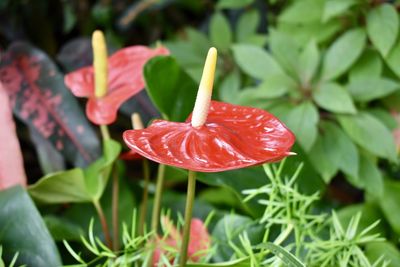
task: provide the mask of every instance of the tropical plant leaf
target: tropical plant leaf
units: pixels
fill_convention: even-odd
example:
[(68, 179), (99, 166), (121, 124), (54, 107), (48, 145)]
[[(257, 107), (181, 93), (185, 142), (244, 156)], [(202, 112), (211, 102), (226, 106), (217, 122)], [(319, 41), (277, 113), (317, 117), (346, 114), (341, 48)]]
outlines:
[(313, 97), (317, 104), (321, 107), (332, 112), (337, 113), (345, 113), (352, 114), (356, 113), (356, 109), (354, 105), (351, 97), (349, 93), (342, 87), (336, 83), (324, 83), (318, 88), (313, 93)]
[(350, 81), (358, 79), (365, 79), (366, 77), (371, 78), (380, 78), (381, 73), (383, 65), (382, 60), (378, 52), (374, 50), (368, 50), (367, 48), (364, 52), (352, 67), (349, 71), (349, 77)]
[(258, 245), (257, 244), (257, 248), (264, 248), (268, 249), (274, 254), (282, 260), (287, 266), (294, 267), (305, 267), (306, 265), (304, 264), (297, 258), (291, 253), (282, 247), (273, 243), (269, 242), (265, 243)]
[(400, 83), (394, 80), (379, 77), (375, 78), (367, 77), (361, 77), (351, 81), (348, 85), (348, 89), (352, 96), (355, 101), (364, 102), (372, 101), (373, 100), (384, 97), (400, 89)]
[(86, 166), (97, 158), (100, 154), (100, 143), (95, 133), (92, 129), (74, 97), (70, 93), (64, 85), (63, 77), (58, 70), (54, 63), (48, 58), (46, 54), (26, 43), (14, 43), (9, 48), (4, 56), (0, 66), (0, 79), (4, 86), (10, 97), (15, 115), (30, 127), (36, 129), (39, 134), (45, 139), (49, 141), (58, 151), (60, 151), (69, 162), (76, 166)]
[(28, 266), (61, 266), (62, 264), (56, 246), (39, 213), (34, 204), (24, 189), (20, 186), (16, 186), (4, 191), (0, 192), (0, 242), (3, 247), (3, 257), (8, 263), (18, 251), (19, 255), (17, 259), (17, 264), (25, 264)]
[(172, 57), (157, 57), (150, 60), (144, 67), (144, 75), (146, 83), (146, 89), (151, 99), (155, 105), (168, 120), (175, 121), (185, 121), (188, 116), (192, 111), (196, 97), (197, 91), (197, 84), (183, 71)]
[(210, 39), (213, 45), (215, 45), (217, 49), (219, 49), (222, 51), (227, 51), (232, 43), (233, 39), (232, 32), (229, 22), (225, 16), (222, 13), (218, 12), (212, 16), (210, 23), (210, 27), (209, 29), (210, 35)]

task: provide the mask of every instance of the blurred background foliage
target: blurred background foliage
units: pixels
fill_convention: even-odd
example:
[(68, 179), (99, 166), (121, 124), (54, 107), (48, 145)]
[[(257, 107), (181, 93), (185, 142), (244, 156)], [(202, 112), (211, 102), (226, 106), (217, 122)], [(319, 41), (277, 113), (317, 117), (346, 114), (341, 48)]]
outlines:
[[(282, 120), (296, 134), (297, 142), (294, 150), (298, 155), (287, 160), (287, 172), (293, 172), (302, 161), (305, 166), (299, 178), (300, 189), (309, 193), (320, 192), (323, 197), (316, 209), (321, 211), (339, 208), (338, 216), (344, 220), (358, 211), (364, 212), (360, 223), (367, 225), (379, 219), (381, 234), (391, 242), (387, 246), (398, 247), (400, 234), (400, 174), (398, 164), (398, 153), (400, 145), (400, 48), (399, 17), (400, 1), (368, 0), (222, 0), (218, 1), (152, 0), (133, 1), (123, 0), (56, 0), (0, 0), (0, 51), (4, 53), (12, 42), (25, 41), (44, 52), (62, 74), (92, 63), (90, 36), (94, 29), (104, 29), (111, 52), (119, 48), (136, 44), (155, 45), (159, 41), (170, 49), (171, 57), (154, 59), (145, 66), (147, 90), (130, 100), (122, 109), (118, 122), (111, 127), (113, 137), (120, 141), (122, 131), (130, 127), (129, 114), (139, 110), (146, 121), (164, 114), (176, 120), (183, 120), (190, 111), (190, 105), (177, 116), (176, 106), (159, 104), (167, 97), (176, 96), (176, 101), (190, 102), (189, 93), (179, 93), (183, 84), (190, 90), (194, 90), (201, 75), (205, 53), (211, 45), (220, 51), (214, 99), (236, 104), (252, 106), (267, 110)], [(263, 210), (256, 201), (242, 202), (242, 190), (263, 186), (262, 169), (255, 167), (236, 171), (199, 175), (201, 184), (195, 211), (197, 216), (204, 218), (213, 207), (218, 210), (217, 217), (233, 209), (239, 214), (257, 219)], [(35, 136), (35, 131), (19, 122), (18, 127), (30, 183), (51, 172), (77, 166), (68, 156), (59, 154), (52, 143)], [(40, 207), (46, 222), (55, 239), (77, 240), (77, 233), (83, 233), (88, 221), (81, 217), (81, 209), (87, 209), (87, 219), (94, 214), (93, 208), (79, 204), (70, 206)], [(141, 191), (137, 163), (125, 164), (122, 168), (121, 182), (128, 185), (120, 196), (123, 207), (132, 208), (138, 201)], [(165, 205), (172, 209), (182, 211), (184, 202), (181, 198), (186, 174), (181, 170), (167, 168), (167, 187), (175, 189), (165, 196)], [(155, 81), (172, 72), (181, 73), (175, 82), (165, 88)]]

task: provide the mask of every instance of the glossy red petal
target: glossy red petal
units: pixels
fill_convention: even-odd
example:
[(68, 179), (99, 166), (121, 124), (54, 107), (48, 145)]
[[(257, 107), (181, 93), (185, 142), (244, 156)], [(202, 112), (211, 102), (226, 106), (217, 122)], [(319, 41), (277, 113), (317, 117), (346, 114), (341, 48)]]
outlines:
[(290, 150), (295, 140), (293, 133), (273, 115), (263, 110), (249, 107), (244, 107), (220, 102), (212, 101), (209, 114), (206, 123), (201, 127), (195, 128), (190, 125), (190, 116), (185, 123), (170, 122), (161, 120), (154, 121), (148, 128), (141, 130), (129, 130), (124, 132), (123, 138), (128, 147), (145, 157), (162, 164), (170, 165), (194, 171), (209, 172), (216, 172), (241, 168), (264, 163), (277, 161), (289, 155)]
[(109, 71), (108, 82), (108, 92), (103, 98), (97, 99), (94, 96), (94, 76), (92, 67), (87, 67), (80, 69), (65, 76), (65, 82), (75, 96), (82, 97), (90, 97), (86, 110), (88, 118), (95, 124), (109, 124), (115, 121), (118, 108), (128, 99), (139, 92), (144, 88), (144, 81), (142, 73), (143, 66), (151, 58), (158, 55), (166, 55), (170, 52), (164, 47), (159, 47), (155, 49), (151, 49), (144, 46), (133, 46), (119, 50), (109, 58), (108, 67)]

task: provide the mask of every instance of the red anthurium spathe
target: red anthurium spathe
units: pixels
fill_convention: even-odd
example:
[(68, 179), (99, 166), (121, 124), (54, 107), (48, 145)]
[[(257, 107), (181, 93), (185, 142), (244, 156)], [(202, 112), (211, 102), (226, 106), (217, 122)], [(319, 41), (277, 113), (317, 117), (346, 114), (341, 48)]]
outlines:
[(184, 123), (171, 122), (160, 120), (154, 121), (148, 128), (141, 130), (132, 130), (124, 132), (124, 140), (129, 147), (145, 157), (162, 164), (174, 166), (194, 171), (209, 172), (216, 172), (236, 169), (268, 162), (275, 162), (291, 154), (290, 150), (295, 140), (294, 135), (275, 117), (266, 111), (259, 109), (234, 105), (220, 102), (212, 101), (207, 119), (204, 125), (200, 127), (193, 127), (189, 119)]
[(108, 58), (108, 73), (107, 92), (104, 97), (95, 97), (95, 85), (94, 70), (92, 66), (82, 68), (65, 76), (65, 82), (75, 96), (80, 97), (85, 97), (89, 98), (86, 108), (86, 112), (89, 120), (98, 125), (108, 125), (115, 121), (118, 108), (128, 99), (139, 92), (144, 88), (144, 81), (142, 71), (143, 67), (148, 60), (158, 55), (168, 55), (169, 51), (163, 46), (153, 49), (143, 46), (133, 46), (122, 49), (118, 51)]
[[(188, 259), (193, 262), (198, 262), (202, 257), (206, 256), (207, 252), (211, 246), (211, 239), (206, 227), (200, 219), (194, 218), (191, 221), (190, 235), (188, 251)], [(178, 246), (182, 239), (182, 235), (173, 225), (167, 217), (163, 217), (162, 219), (166, 227), (168, 232), (168, 236), (164, 239), (158, 238), (156, 240), (156, 248), (153, 255), (153, 267), (159, 267), (160, 258), (163, 253), (169, 260), (172, 264), (174, 260), (173, 256), (169, 258), (168, 251), (178, 250)]]

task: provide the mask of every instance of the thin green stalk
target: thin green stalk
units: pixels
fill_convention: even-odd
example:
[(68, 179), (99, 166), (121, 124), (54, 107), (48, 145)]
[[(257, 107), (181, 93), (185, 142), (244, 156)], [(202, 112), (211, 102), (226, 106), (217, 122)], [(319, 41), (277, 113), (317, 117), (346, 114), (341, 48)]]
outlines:
[(179, 266), (182, 267), (186, 266), (188, 246), (189, 244), (190, 234), (190, 230), (194, 200), (195, 193), (196, 179), (196, 173), (193, 171), (189, 170), (188, 175), (188, 182), (187, 195), (185, 211), (184, 228), (183, 234), (183, 238), (180, 250), (180, 262)]
[(105, 237), (105, 240), (107, 245), (110, 249), (113, 247), (112, 242), (109, 231), (109, 229), (105, 215), (101, 205), (99, 201), (98, 200), (94, 200), (93, 203), (98, 214), (102, 227), (103, 232)]
[(144, 226), (147, 213), (148, 194), (148, 190), (150, 179), (150, 170), (149, 163), (147, 159), (143, 159), (142, 164), (143, 164), (144, 184), (142, 199), (140, 210), (139, 227), (139, 234), (142, 235), (144, 234)]
[(160, 163), (158, 170), (156, 185), (156, 190), (154, 200), (152, 215), (152, 221), (151, 228), (154, 233), (157, 233), (159, 220), (160, 211), (161, 203), (161, 197), (163, 189), (164, 178), (165, 170), (165, 165), (161, 164)]
[(107, 125), (100, 125), (100, 128), (103, 141), (108, 140), (110, 139), (110, 135)]
[(116, 166), (115, 164), (113, 168), (112, 181), (112, 216), (113, 236), (113, 251), (117, 251), (119, 247), (119, 222), (118, 217), (119, 203), (119, 182), (118, 171)]

